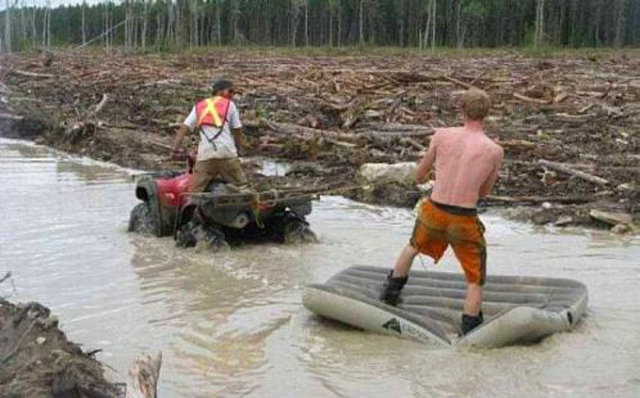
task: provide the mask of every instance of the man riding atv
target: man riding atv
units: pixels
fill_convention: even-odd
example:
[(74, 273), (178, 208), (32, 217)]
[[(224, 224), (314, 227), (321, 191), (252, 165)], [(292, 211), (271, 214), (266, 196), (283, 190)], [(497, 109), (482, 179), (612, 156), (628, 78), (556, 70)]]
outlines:
[(213, 82), (212, 87), (212, 97), (202, 100), (195, 105), (177, 132), (172, 152), (172, 157), (181, 157), (185, 154), (181, 148), (181, 144), (187, 132), (199, 129), (200, 139), (194, 173), (189, 188), (190, 192), (204, 192), (213, 180), (219, 179), (239, 187), (247, 185), (247, 179), (243, 171), (238, 157), (243, 143), (242, 125), (237, 107), (232, 100), (234, 89), (232, 82), (225, 79), (220, 79)]
[[(305, 217), (311, 213), (314, 195), (298, 192), (273, 189), (263, 192), (248, 189), (247, 179), (242, 169), (238, 156), (238, 149), (242, 148), (242, 127), (236, 105), (231, 101), (233, 86), (231, 82), (222, 79), (212, 83), (213, 96), (197, 103), (178, 131), (172, 151), (172, 158), (187, 158), (187, 169), (183, 172), (170, 172), (148, 173), (136, 179), (136, 196), (140, 201), (131, 212), (128, 231), (164, 236), (173, 235), (178, 246), (189, 247), (203, 244), (213, 249), (226, 247), (229, 239), (236, 241), (266, 239), (289, 243), (316, 241), (315, 235), (310, 229)], [(196, 129), (200, 131), (200, 141), (194, 169), (192, 156), (179, 148), (186, 133)]]

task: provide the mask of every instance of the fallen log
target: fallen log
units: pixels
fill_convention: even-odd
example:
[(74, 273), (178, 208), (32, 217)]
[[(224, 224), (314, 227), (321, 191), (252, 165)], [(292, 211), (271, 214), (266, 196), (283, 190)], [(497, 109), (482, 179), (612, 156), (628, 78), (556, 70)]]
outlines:
[(160, 352), (154, 356), (146, 354), (137, 359), (129, 371), (129, 375), (132, 382), (132, 388), (128, 389), (131, 393), (126, 398), (157, 398), (157, 385), (159, 377), (162, 360), (162, 354)]
[(515, 197), (505, 196), (490, 195), (485, 198), (491, 202), (498, 202), (512, 204), (523, 204), (527, 203), (536, 204), (548, 202), (549, 203), (572, 204), (590, 203), (596, 200), (595, 198), (582, 195), (578, 196), (522, 196)]
[(500, 145), (506, 149), (532, 149), (537, 147), (541, 144), (539, 144), (521, 139), (513, 139), (509, 140), (504, 141), (498, 140), (495, 142)]
[(613, 212), (609, 212), (593, 209), (588, 213), (591, 217), (597, 220), (605, 223), (611, 226), (621, 225), (619, 224), (625, 225), (633, 229), (637, 229), (638, 227), (633, 221), (633, 219), (631, 215), (627, 213)]
[(417, 165), (415, 162), (403, 162), (390, 164), (384, 163), (366, 163), (362, 165), (359, 170), (359, 176), (365, 181), (371, 184), (377, 185), (395, 182), (410, 186), (415, 185), (415, 173)]
[(3, 120), (21, 121), (25, 118), (22, 116), (16, 115), (8, 113), (0, 112), (0, 119)]
[(16, 75), (35, 78), (53, 78), (56, 76), (52, 74), (38, 73), (30, 72), (16, 69), (11, 69), (10, 72)]
[(544, 105), (551, 103), (549, 102), (551, 101), (537, 99), (535, 98), (528, 97), (524, 95), (517, 93), (513, 93), (513, 97), (522, 101), (535, 104)]
[(577, 170), (565, 164), (551, 161), (544, 159), (539, 159), (537, 163), (542, 166), (550, 169), (572, 175), (582, 179), (589, 182), (599, 185), (608, 185), (609, 181), (603, 178), (589, 174), (585, 172)]
[(434, 133), (434, 129), (428, 126), (412, 124), (396, 123), (378, 123), (372, 122), (364, 125), (367, 129), (383, 132), (406, 133), (408, 132), (423, 135), (430, 135)]
[(441, 78), (448, 81), (468, 89), (478, 89), (478, 88), (472, 85), (459, 80), (450, 76), (446, 75), (442, 75)]
[(400, 142), (408, 145), (419, 151), (423, 151), (427, 148), (425, 146), (419, 143), (413, 139), (406, 137), (401, 137)]
[(108, 94), (103, 94), (101, 101), (100, 101), (92, 111), (87, 114), (86, 118), (94, 117), (95, 116), (99, 113), (100, 113), (106, 104), (109, 98)]

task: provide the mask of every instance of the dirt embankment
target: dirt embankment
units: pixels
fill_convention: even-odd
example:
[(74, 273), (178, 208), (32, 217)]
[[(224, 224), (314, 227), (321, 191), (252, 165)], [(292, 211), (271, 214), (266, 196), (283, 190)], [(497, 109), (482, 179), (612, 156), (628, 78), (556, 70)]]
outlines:
[(111, 383), (105, 380), (103, 366), (89, 353), (84, 353), (78, 345), (68, 341), (65, 335), (58, 327), (58, 319), (51, 314), (49, 309), (37, 303), (30, 303), (16, 306), (0, 297), (0, 396), (6, 398), (47, 398), (62, 397), (85, 398), (117, 398), (126, 396), (124, 386)]
[(636, 75), (640, 61), (623, 57), (534, 59), (513, 55), (468, 59), (432, 59), (417, 57), (291, 57), (224, 53), (182, 56), (108, 56), (101, 53), (59, 54), (45, 60), (37, 54), (2, 57), (3, 96), (7, 99), (0, 110), (0, 120), (13, 125), (11, 132), (62, 149), (133, 167), (151, 169), (176, 167), (166, 161), (174, 130), (196, 101), (206, 96), (208, 83), (216, 76), (228, 76), (236, 82), (249, 145), (244, 154), (270, 156), (295, 163), (289, 177), (270, 181), (282, 187), (306, 185), (376, 203), (410, 206), (420, 194), (412, 185), (393, 183), (369, 184), (369, 189), (355, 189), (358, 168), (364, 163), (414, 161), (427, 145), (434, 128), (458, 124), (460, 117), (455, 98), (463, 90), (474, 86), (486, 90), (495, 101), (488, 133), (506, 148), (506, 162), (489, 205), (528, 206), (526, 211), (518, 211), (517, 216), (540, 224), (612, 226), (630, 224), (640, 211), (640, 79)]

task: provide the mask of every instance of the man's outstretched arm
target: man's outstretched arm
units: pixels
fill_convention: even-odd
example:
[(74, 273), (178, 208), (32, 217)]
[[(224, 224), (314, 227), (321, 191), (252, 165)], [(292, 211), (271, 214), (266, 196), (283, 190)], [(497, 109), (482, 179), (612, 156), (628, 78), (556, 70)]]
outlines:
[(178, 128), (176, 135), (173, 146), (173, 151), (175, 152), (179, 151), (183, 140), (186, 135), (189, 131), (189, 129), (184, 125), (183, 125)]
[(197, 108), (193, 107), (190, 113), (185, 120), (182, 125), (178, 128), (174, 142), (173, 148), (173, 152), (177, 152), (180, 150), (182, 142), (187, 134), (195, 129), (197, 125), (197, 118), (196, 109)]
[(424, 184), (428, 179), (430, 170), (434, 163), (436, 155), (436, 144), (437, 132), (432, 138), (428, 150), (424, 154), (422, 158), (419, 162), (416, 171), (415, 175), (415, 179), (417, 184)]
[(504, 152), (502, 148), (500, 148), (498, 153), (497, 153), (494, 165), (492, 172), (487, 179), (480, 188), (479, 197), (483, 198), (489, 195), (494, 185), (497, 181), (499, 176), (499, 171), (501, 167), (503, 160), (504, 156)]

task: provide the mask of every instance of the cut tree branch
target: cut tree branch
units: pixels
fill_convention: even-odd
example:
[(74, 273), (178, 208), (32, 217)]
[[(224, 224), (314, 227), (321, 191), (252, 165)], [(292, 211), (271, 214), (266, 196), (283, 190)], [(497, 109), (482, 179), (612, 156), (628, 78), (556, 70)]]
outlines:
[(561, 163), (551, 161), (544, 159), (538, 160), (538, 164), (549, 169), (561, 172), (575, 176), (589, 182), (599, 185), (608, 185), (609, 181), (603, 178), (586, 173), (572, 168), (568, 165)]

